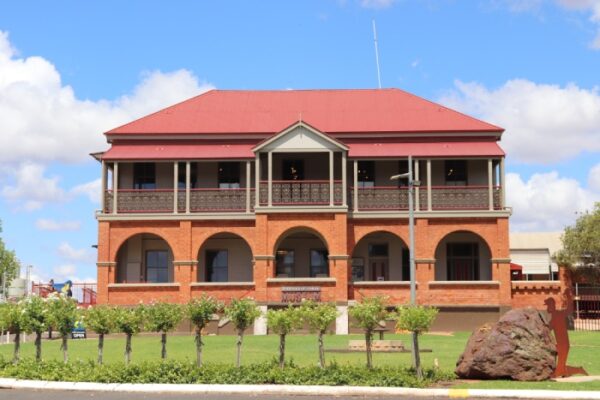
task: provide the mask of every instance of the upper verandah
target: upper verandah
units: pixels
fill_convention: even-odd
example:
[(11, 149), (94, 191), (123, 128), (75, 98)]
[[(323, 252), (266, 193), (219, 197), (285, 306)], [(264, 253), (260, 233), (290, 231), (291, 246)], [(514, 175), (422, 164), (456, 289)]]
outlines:
[(504, 129), (461, 113), (399, 89), (349, 89), (345, 90), (289, 90), (271, 91), (241, 90), (212, 90), (106, 132), (108, 139), (169, 135), (224, 137), (249, 135), (253, 134), (274, 135), (299, 120), (307, 121), (322, 132), (335, 136), (346, 134), (359, 136), (377, 133), (412, 134), (470, 135), (481, 134), (499, 139)]

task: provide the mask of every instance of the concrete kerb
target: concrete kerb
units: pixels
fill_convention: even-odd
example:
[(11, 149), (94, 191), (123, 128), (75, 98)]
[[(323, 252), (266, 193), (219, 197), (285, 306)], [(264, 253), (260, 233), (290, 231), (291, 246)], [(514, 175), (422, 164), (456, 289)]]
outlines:
[(456, 398), (478, 397), (493, 398), (556, 399), (581, 399), (600, 400), (600, 392), (586, 391), (519, 390), (467, 389), (452, 389), (432, 388), (428, 389), (406, 388), (334, 386), (259, 385), (237, 385), (175, 384), (128, 384), (77, 382), (57, 382), (22, 380), (7, 378), (0, 378), (0, 389), (32, 389), (113, 392), (166, 393), (226, 394), (283, 395), (321, 395), (344, 396), (366, 396), (370, 395), (385, 396), (445, 397)]

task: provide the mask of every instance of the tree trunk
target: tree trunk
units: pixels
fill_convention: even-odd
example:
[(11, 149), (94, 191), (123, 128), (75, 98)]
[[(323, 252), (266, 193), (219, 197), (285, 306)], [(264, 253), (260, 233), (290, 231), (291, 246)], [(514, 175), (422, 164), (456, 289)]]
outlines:
[(100, 333), (99, 335), (98, 342), (98, 361), (97, 359), (98, 364), (102, 365), (103, 363), (103, 355), (104, 337), (104, 333)]
[(240, 367), (241, 363), (241, 350), (243, 338), (244, 331), (242, 330), (238, 330), (237, 343), (237, 351), (236, 366), (239, 367)]
[(36, 334), (35, 342), (36, 352), (36, 361), (39, 362), (41, 361), (42, 353), (42, 347), (41, 349), (42, 343), (41, 341), (42, 337), (42, 333), (41, 331), (37, 331)]
[(418, 339), (418, 335), (415, 331), (411, 333), (412, 337), (412, 348), (413, 362), (413, 366), (416, 372), (417, 376), (417, 377), (420, 381), (423, 377), (421, 366), (419, 348)]
[(372, 369), (372, 351), (371, 353), (372, 332), (370, 331), (366, 331), (365, 334), (366, 355), (367, 359), (367, 367), (368, 369)]
[(166, 332), (162, 332), (161, 337), (161, 345), (162, 349), (161, 352), (161, 356), (162, 360), (165, 360), (167, 357), (167, 350), (166, 346), (167, 342), (167, 334)]
[(285, 347), (286, 335), (284, 334), (280, 334), (279, 353), (279, 366), (282, 370), (284, 368), (285, 360)]
[(131, 342), (132, 334), (128, 333), (126, 335), (125, 358), (125, 361), (126, 365), (129, 365), (131, 358), (131, 353), (132, 349)]
[(325, 359), (324, 342), (323, 337), (325, 332), (319, 331), (318, 336), (319, 356), (319, 363), (321, 368), (325, 368)]
[(68, 363), (68, 334), (62, 334), (62, 340), (61, 349), (63, 352), (63, 361), (65, 364)]
[(14, 348), (13, 363), (16, 364), (20, 361), (20, 350), (21, 338), (21, 334), (20, 330), (15, 331)]
[(201, 331), (203, 330), (199, 327), (196, 327), (195, 341), (196, 345), (197, 366), (197, 367), (201, 367), (202, 365), (202, 344), (203, 346), (202, 340), (202, 336)]

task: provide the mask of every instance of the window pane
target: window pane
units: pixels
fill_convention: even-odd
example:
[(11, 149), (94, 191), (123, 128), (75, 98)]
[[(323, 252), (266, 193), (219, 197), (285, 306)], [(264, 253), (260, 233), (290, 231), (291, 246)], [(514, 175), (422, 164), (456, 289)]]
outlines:
[(311, 262), (310, 269), (310, 273), (311, 277), (315, 277), (318, 275), (329, 275), (327, 257), (327, 250), (310, 250), (310, 258)]
[(155, 163), (134, 163), (134, 189), (156, 189), (155, 168)]
[(387, 257), (388, 255), (388, 245), (386, 244), (369, 244), (368, 252), (370, 257)]
[(159, 283), (168, 282), (168, 252), (163, 250), (152, 250), (146, 252), (146, 281), (154, 283)]
[(447, 184), (462, 185), (467, 185), (467, 162), (464, 160), (446, 160), (445, 163), (445, 179)]
[(228, 250), (206, 250), (206, 280), (209, 282), (224, 282), (228, 281)]
[(358, 177), (359, 187), (370, 187), (374, 186), (375, 179), (374, 176), (374, 169), (375, 169), (373, 161), (358, 161)]
[(294, 277), (294, 270), (295, 256), (293, 250), (278, 250), (276, 254), (276, 275), (285, 275), (289, 277)]
[[(237, 162), (219, 162), (218, 167), (218, 180), (220, 188), (231, 188), (240, 187), (240, 164)], [(236, 185), (238, 186), (231, 186)]]

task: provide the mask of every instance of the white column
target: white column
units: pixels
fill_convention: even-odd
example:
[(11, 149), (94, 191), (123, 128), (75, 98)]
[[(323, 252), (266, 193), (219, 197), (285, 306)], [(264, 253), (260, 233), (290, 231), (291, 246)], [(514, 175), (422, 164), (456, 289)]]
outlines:
[(174, 181), (173, 186), (174, 195), (173, 204), (173, 213), (178, 213), (178, 186), (179, 168), (178, 162), (174, 162), (173, 177)]
[(191, 200), (190, 191), (191, 193), (191, 164), (188, 160), (186, 163), (186, 191), (185, 195), (186, 203), (185, 212), (189, 214), (191, 210), (190, 204)]
[(258, 308), (260, 312), (260, 316), (256, 319), (254, 323), (254, 327), (253, 331), (254, 335), (266, 335), (267, 333), (267, 306), (263, 305), (256, 307)]
[(329, 190), (330, 206), (334, 206), (334, 152), (330, 150), (329, 153)]
[(267, 153), (268, 157), (268, 161), (267, 165), (268, 171), (268, 206), (272, 208), (272, 152), (270, 151)]
[(506, 184), (505, 175), (505, 159), (501, 157), (500, 162), (500, 183), (499, 181), (501, 194), (500, 199), (500, 208), (503, 209), (506, 207), (506, 192), (505, 188)]
[(493, 210), (494, 209), (493, 196), (493, 164), (492, 159), (488, 159), (488, 192), (489, 206), (489, 210)]
[[(415, 210), (418, 211), (420, 210), (420, 190), (419, 186), (415, 186)], [(420, 160), (415, 160), (414, 173), (414, 180), (420, 180), (419, 161)]]
[(258, 153), (256, 154), (255, 163), (255, 208), (258, 208), (260, 205), (260, 173), (261, 175), (260, 166), (260, 154)]
[(106, 212), (105, 205), (105, 200), (107, 185), (107, 168), (106, 163), (103, 159), (101, 162), (101, 185), (100, 202), (102, 213)]
[(426, 170), (427, 177), (427, 193), (428, 211), (432, 211), (432, 194), (431, 173), (431, 159), (427, 159), (427, 172)]
[(353, 212), (357, 212), (358, 210), (358, 161), (354, 159), (353, 166)]
[(250, 161), (246, 161), (246, 212), (250, 214), (251, 206), (251, 163)]
[(113, 208), (112, 212), (113, 214), (117, 214), (118, 197), (118, 188), (119, 164), (118, 162), (114, 162), (113, 167), (112, 187), (113, 195)]
[(345, 151), (342, 151), (342, 166), (341, 170), (342, 176), (342, 205), (347, 208), (347, 156)]
[(337, 311), (338, 315), (336, 319), (336, 335), (346, 335), (349, 333), (349, 329), (348, 306), (336, 306)]

